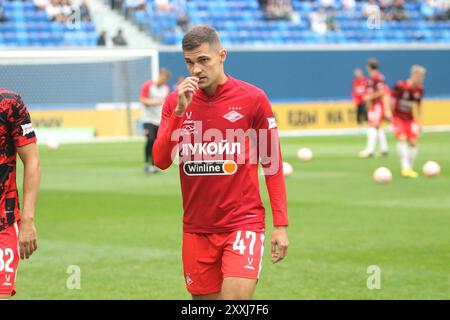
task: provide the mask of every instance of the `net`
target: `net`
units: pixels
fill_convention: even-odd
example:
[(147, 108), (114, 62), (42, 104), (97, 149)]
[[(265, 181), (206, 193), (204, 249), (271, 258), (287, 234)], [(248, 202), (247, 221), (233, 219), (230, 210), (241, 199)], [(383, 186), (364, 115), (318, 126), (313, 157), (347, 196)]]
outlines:
[(156, 50), (98, 50), (84, 50), (52, 50), (0, 51), (0, 87), (15, 91), (21, 95), (30, 112), (34, 126), (44, 138), (50, 131), (53, 137), (59, 132), (60, 140), (77, 139), (76, 133), (79, 128), (79, 137), (86, 137), (86, 132), (91, 132), (92, 137), (123, 137), (136, 135), (139, 130), (140, 107), (139, 98), (141, 85), (148, 80), (158, 76), (158, 54)]

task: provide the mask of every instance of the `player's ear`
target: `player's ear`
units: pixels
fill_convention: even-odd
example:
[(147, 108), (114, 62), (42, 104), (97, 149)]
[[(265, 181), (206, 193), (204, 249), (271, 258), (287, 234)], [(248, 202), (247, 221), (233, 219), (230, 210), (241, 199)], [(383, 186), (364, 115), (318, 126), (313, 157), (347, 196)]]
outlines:
[(225, 61), (227, 56), (227, 52), (225, 48), (221, 48), (219, 52), (220, 60), (221, 63), (223, 64)]

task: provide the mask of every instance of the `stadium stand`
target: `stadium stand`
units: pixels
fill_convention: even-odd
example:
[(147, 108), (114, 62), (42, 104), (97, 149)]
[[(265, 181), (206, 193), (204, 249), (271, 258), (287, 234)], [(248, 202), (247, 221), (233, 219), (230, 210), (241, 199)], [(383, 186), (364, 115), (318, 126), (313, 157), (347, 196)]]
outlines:
[[(243, 45), (312, 44), (400, 43), (450, 43), (450, 10), (448, 1), (441, 1), (445, 7), (431, 7), (429, 1), (411, 1), (403, 0), (381, 1), (370, 0), (380, 9), (380, 18), (379, 23), (367, 17), (368, 1), (343, 0), (287, 1), (290, 11), (278, 17), (270, 14), (270, 10), (266, 6), (270, 1), (250, 0), (105, 0), (113, 9), (117, 10), (157, 41), (166, 45), (179, 44), (184, 33), (191, 24), (208, 24), (214, 26), (220, 33), (224, 44)], [(0, 0), (0, 46), (16, 47), (33, 46), (96, 46), (98, 35), (94, 24), (89, 21), (78, 21), (75, 26), (69, 22), (52, 21), (45, 10), (39, 10), (35, 4), (46, 0), (36, 0), (14, 1)], [(385, 6), (386, 2), (400, 5), (393, 10), (393, 5)], [(323, 10), (318, 10), (326, 4), (329, 5)]]
[(71, 21), (71, 13), (65, 18), (52, 20), (45, 9), (38, 9), (33, 1), (28, 0), (24, 1), (0, 1), (0, 6), (2, 10), (4, 18), (0, 23), (0, 46), (15, 47), (22, 47), (35, 46), (42, 47), (65, 46), (96, 46), (98, 34), (95, 29), (95, 25), (86, 19), (79, 19), (75, 22)]
[[(450, 43), (450, 25), (448, 8), (441, 9), (442, 13), (433, 17), (433, 11), (437, 14), (438, 8), (427, 8), (428, 1), (397, 1), (401, 10), (392, 11), (392, 6), (383, 7), (382, 2), (376, 2), (380, 9), (380, 25), (363, 15), (363, 11), (367, 1), (356, 1), (352, 7), (344, 7), (343, 3), (348, 1), (326, 1), (333, 4), (325, 10), (326, 15), (325, 22), (329, 29), (323, 33), (319, 33), (312, 30), (310, 21), (312, 13), (316, 12), (321, 5), (322, 1), (303, 1), (295, 0), (291, 2), (293, 13), (290, 19), (268, 19), (267, 15), (260, 3), (265, 1), (249, 0), (202, 0), (180, 1), (165, 1), (174, 6), (180, 5), (185, 6), (190, 24), (208, 24), (214, 26), (220, 33), (225, 44), (311, 44), (334, 43), (338, 44), (347, 43), (446, 43)], [(146, 0), (145, 5), (141, 5), (141, 9), (133, 12), (131, 19), (140, 26), (147, 28), (149, 33), (163, 44), (172, 45), (180, 43), (184, 31), (177, 26), (177, 15), (176, 10), (159, 10), (156, 4), (157, 0)], [(332, 20), (335, 28), (329, 28)], [(398, 16), (398, 12), (403, 13), (402, 17)]]

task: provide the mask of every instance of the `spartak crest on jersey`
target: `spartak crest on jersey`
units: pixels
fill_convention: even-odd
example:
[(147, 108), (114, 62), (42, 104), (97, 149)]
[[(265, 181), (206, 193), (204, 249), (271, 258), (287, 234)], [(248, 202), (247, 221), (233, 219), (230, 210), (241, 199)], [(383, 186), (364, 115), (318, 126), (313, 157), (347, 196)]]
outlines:
[(243, 115), (234, 110), (224, 115), (223, 117), (233, 123), (244, 117)]

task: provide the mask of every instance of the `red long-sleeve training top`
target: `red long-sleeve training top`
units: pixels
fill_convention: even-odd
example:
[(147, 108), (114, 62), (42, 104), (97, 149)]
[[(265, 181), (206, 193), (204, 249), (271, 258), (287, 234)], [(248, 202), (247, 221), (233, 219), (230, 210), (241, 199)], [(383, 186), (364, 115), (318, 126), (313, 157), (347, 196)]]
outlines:
[(199, 233), (214, 233), (229, 232), (239, 229), (262, 230), (265, 226), (265, 210), (260, 197), (258, 175), (258, 163), (262, 163), (273, 215), (274, 226), (288, 226), (286, 191), (282, 168), (282, 159), (276, 123), (268, 98), (262, 90), (248, 83), (227, 76), (228, 80), (219, 86), (213, 95), (209, 96), (201, 89), (196, 91), (184, 115), (179, 117), (174, 112), (177, 104), (178, 94), (175, 90), (167, 98), (163, 108), (161, 122), (157, 138), (153, 147), (153, 160), (156, 166), (162, 169), (167, 169), (178, 156), (184, 210), (183, 225), (184, 232)]

